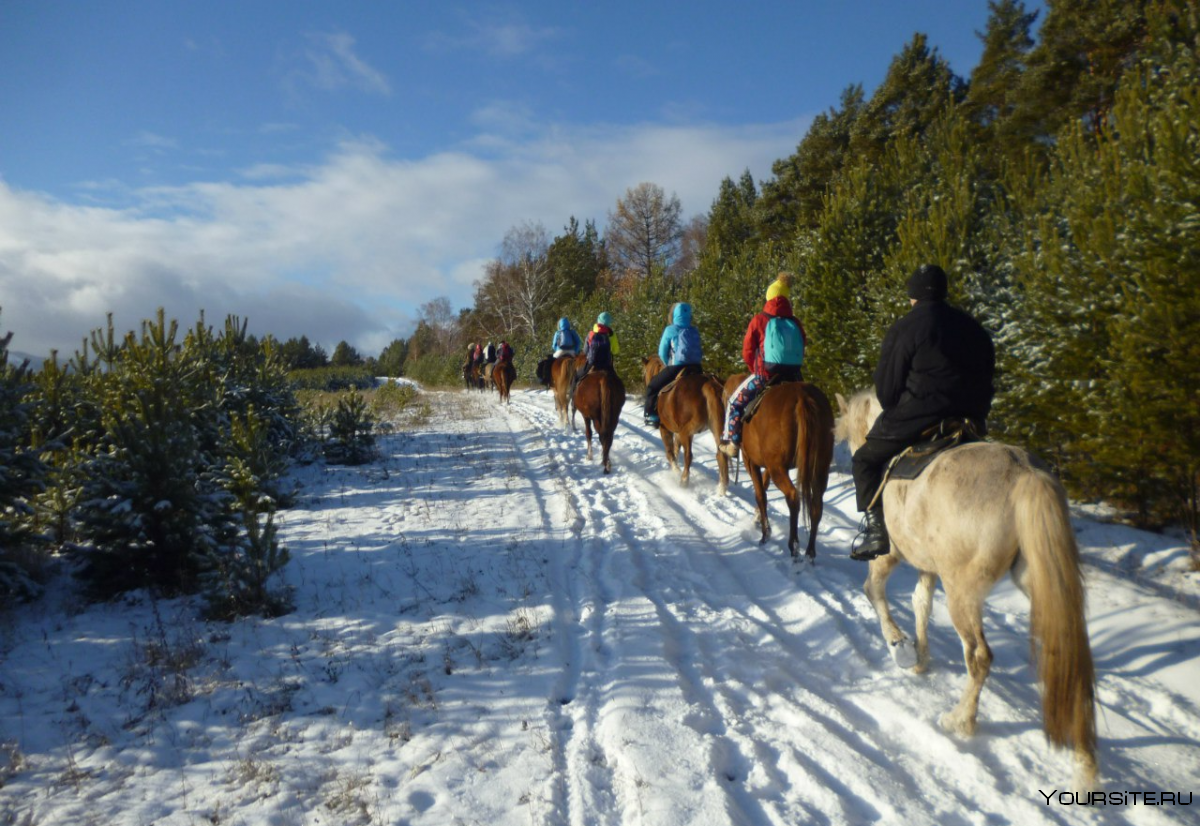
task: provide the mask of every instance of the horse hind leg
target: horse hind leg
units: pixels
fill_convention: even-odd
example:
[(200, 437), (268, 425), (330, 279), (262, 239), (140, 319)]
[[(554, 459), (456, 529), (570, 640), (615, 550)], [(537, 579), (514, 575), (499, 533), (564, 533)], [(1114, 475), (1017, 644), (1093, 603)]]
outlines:
[(677, 459), (677, 447), (674, 434), (660, 424), (660, 434), (662, 439), (667, 460), (671, 469), (677, 472), (679, 471), (679, 467)]
[(680, 483), (685, 487), (688, 485), (690, 476), (690, 469), (692, 461), (692, 436), (688, 435), (682, 435), (678, 438), (682, 446), (683, 458)]
[(943, 715), (939, 722), (944, 730), (968, 737), (975, 733), (979, 697), (991, 667), (993, 656), (982, 631), (982, 598), (971, 591), (962, 594), (962, 589), (944, 581), (946, 588), (948, 606), (951, 619), (963, 643), (964, 659), (968, 674), (967, 684), (957, 706), (951, 711)]
[[(796, 560), (799, 556), (799, 548), (798, 525), (800, 505), (798, 491), (791, 479), (789, 472), (786, 467), (781, 469), (771, 468), (770, 476), (785, 498), (789, 513), (789, 532), (788, 547), (791, 557)], [(814, 551), (812, 556), (816, 556)]]
[(767, 483), (766, 479), (767, 475), (766, 470), (747, 463), (746, 467), (754, 488), (759, 526), (761, 530), (760, 544), (764, 544), (770, 536), (770, 525), (767, 508)]

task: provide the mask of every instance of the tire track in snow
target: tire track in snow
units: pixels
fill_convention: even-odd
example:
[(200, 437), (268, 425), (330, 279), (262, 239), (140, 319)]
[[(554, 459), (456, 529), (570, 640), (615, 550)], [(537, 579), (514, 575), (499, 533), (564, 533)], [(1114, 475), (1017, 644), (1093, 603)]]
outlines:
[(567, 482), (562, 463), (562, 447), (552, 435), (559, 428), (556, 413), (553, 420), (540, 409), (518, 403), (513, 410), (534, 432), (527, 439), (540, 441), (545, 461), (536, 464), (518, 442), (526, 434), (513, 431), (514, 444), (535, 484), (543, 524), (551, 535), (559, 532), (545, 503), (553, 498), (563, 503), (562, 555), (552, 555), (549, 564), (552, 579), (550, 596), (554, 618), (554, 636), (564, 668), (547, 703), (547, 718), (555, 737), (556, 792), (554, 796), (566, 824), (597, 824), (614, 823), (613, 782), (606, 757), (596, 738), (600, 700), (598, 695), (610, 662), (607, 617), (615, 589), (605, 563), (605, 547), (595, 536), (585, 537), (584, 504)]

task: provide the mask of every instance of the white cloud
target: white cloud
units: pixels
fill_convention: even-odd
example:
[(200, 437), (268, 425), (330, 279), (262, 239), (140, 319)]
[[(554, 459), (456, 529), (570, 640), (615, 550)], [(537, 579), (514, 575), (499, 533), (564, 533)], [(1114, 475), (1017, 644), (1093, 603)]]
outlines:
[(436, 33), (427, 38), (427, 45), (434, 50), (457, 49), (480, 52), (496, 58), (514, 58), (534, 52), (539, 45), (561, 38), (563, 31), (554, 27), (537, 27), (521, 22), (482, 21), (477, 19), (464, 19), (468, 31), (461, 34)]
[(367, 64), (355, 51), (355, 38), (343, 32), (329, 33), (315, 33), (308, 35), (304, 56), (307, 62), (307, 69), (300, 73), (300, 77), (320, 89), (330, 91), (352, 88), (367, 92), (389, 95), (391, 91), (390, 83), (384, 74)]
[(555, 235), (571, 216), (602, 222), (626, 189), (647, 180), (679, 195), (687, 215), (707, 212), (724, 176), (738, 177), (746, 167), (761, 180), (774, 160), (792, 152), (807, 123), (796, 122), (737, 128), (713, 126), (549, 127), (520, 143), (491, 142), (486, 157), (465, 148), (417, 159), (395, 159), (379, 140), (344, 141), (324, 160), (307, 167), (265, 165), (233, 180), (129, 191), (122, 195), (123, 210), (66, 202), (0, 185), (0, 332), (14, 330), (14, 349), (42, 356), (52, 347), (69, 351), (112, 310), (121, 329), (132, 329), (162, 306), (183, 324), (193, 324), (202, 308), (212, 324), (231, 312), (249, 318), (253, 330), (287, 337), (303, 334), (330, 347), (342, 338), (369, 354), (397, 335), (408, 335), (418, 306), (443, 294), (458, 308), (471, 303), (473, 285), (509, 228), (524, 221), (540, 222)]

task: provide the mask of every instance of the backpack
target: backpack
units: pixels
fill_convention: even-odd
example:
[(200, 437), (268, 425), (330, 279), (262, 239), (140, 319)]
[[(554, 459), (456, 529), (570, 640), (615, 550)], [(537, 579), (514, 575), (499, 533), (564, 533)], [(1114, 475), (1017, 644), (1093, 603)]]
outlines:
[(804, 343), (798, 322), (792, 317), (771, 316), (765, 328), (763, 342), (763, 358), (764, 366), (768, 371), (781, 366), (798, 366), (803, 363)]
[(673, 343), (671, 358), (672, 364), (699, 364), (702, 360), (702, 354), (700, 336), (696, 327), (690, 325), (680, 329)]
[(607, 334), (599, 332), (593, 332), (588, 346), (587, 363), (597, 369), (610, 369), (612, 362), (611, 345)]

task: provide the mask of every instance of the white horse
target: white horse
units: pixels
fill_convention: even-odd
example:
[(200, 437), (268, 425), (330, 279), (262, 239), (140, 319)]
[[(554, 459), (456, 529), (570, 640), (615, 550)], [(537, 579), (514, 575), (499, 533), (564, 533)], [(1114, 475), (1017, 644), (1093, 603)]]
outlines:
[[(969, 737), (975, 730), (979, 696), (993, 659), (982, 629), (982, 605), (997, 581), (1007, 572), (1031, 602), (1031, 644), (1043, 690), (1043, 728), (1050, 743), (1075, 750), (1075, 788), (1094, 789), (1097, 774), (1093, 663), (1084, 616), (1084, 590), (1077, 547), (1062, 486), (1037, 457), (1017, 447), (989, 442), (967, 444), (939, 455), (915, 481), (889, 480), (881, 498), (892, 551), (871, 561), (864, 589), (879, 618), (882, 632), (898, 665), (924, 673), (929, 663), (927, 628), (936, 580), (941, 577), (951, 619), (962, 641), (968, 681), (958, 705), (939, 720), (943, 729)], [(892, 619), (886, 595), (886, 581), (899, 562), (906, 561), (920, 572), (913, 599), (917, 650)], [(841, 412), (835, 429), (836, 439), (847, 439), (852, 452), (860, 447), (881, 409), (873, 391), (863, 390), (849, 400), (836, 396)]]

